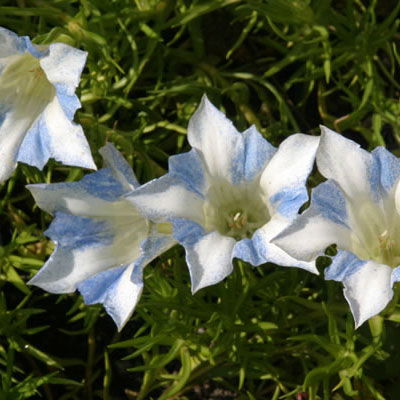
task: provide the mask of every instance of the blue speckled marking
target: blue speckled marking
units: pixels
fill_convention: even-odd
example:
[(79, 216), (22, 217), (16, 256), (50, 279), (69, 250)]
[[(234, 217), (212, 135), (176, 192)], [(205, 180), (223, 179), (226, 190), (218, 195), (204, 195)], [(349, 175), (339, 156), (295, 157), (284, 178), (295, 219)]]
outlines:
[(59, 246), (72, 249), (90, 247), (98, 247), (112, 244), (114, 236), (113, 229), (110, 224), (105, 221), (84, 217), (76, 216), (60, 212), (56, 212), (55, 217), (45, 234), (50, 237), (53, 241), (57, 242)]
[(47, 48), (43, 49), (45, 50), (40, 50), (31, 42), (30, 38), (26, 36), (23, 36), (19, 38), (24, 42), (26, 51), (27, 51), (34, 57), (39, 59), (49, 54), (49, 49)]
[(115, 179), (110, 169), (108, 168), (104, 168), (85, 176), (81, 181), (75, 182), (69, 182), (46, 185), (44, 190), (53, 191), (63, 190), (77, 193), (82, 191), (106, 201), (115, 201), (120, 199), (126, 193), (126, 189)]
[(397, 181), (400, 175), (400, 159), (396, 157), (383, 147), (378, 147), (371, 152), (372, 158), (372, 162), (369, 169), (369, 179), (374, 200), (377, 201), (387, 194), (384, 192), (389, 192)]
[(346, 200), (343, 193), (337, 184), (333, 180), (329, 180), (322, 183), (313, 189), (311, 204), (323, 217), (341, 225), (348, 227), (347, 222), (347, 211)]
[(304, 184), (294, 187), (290, 187), (284, 188), (270, 197), (270, 200), (277, 212), (284, 216), (288, 218), (292, 218), (297, 215), (300, 208), (308, 199), (308, 195), (307, 190)]
[(66, 116), (71, 122), (74, 117), (76, 110), (80, 108), (81, 104), (78, 98), (75, 94), (71, 95), (68, 94), (68, 88), (62, 84), (58, 83), (54, 85), (56, 91), (56, 95), (59, 101), (60, 105)]
[[(155, 236), (150, 236), (143, 240), (140, 246), (141, 250), (142, 256), (135, 260), (135, 266), (141, 266), (146, 264), (158, 256), (167, 245), (167, 244), (171, 242), (171, 237), (166, 235), (159, 235)], [(132, 274), (135, 272), (137, 268), (135, 268)]]
[(232, 167), (231, 172), (233, 185), (251, 181), (258, 175), (261, 173), (266, 164), (272, 157), (275, 153), (278, 150), (270, 144), (257, 130), (255, 126), (252, 126), (241, 134), (240, 147), (239, 145), (237, 153), (232, 159)]
[(87, 175), (79, 182), (79, 186), (85, 191), (90, 194), (101, 199), (109, 201), (115, 201), (121, 198), (126, 192), (125, 188), (116, 180), (112, 174), (111, 170), (109, 168), (105, 168), (91, 174)]
[(116, 267), (99, 273), (85, 280), (77, 285), (77, 288), (82, 295), (84, 299), (85, 304), (91, 305), (92, 304), (102, 303), (106, 300), (109, 293), (113, 291), (114, 288), (120, 279), (128, 265), (124, 265), (122, 266)]
[(352, 253), (343, 250), (339, 250), (337, 254), (333, 259), (332, 263), (329, 267), (325, 269), (325, 280), (333, 280), (342, 282), (347, 278), (360, 270), (368, 261), (361, 260)]
[(393, 288), (393, 284), (396, 282), (400, 281), (400, 266), (394, 268), (392, 272), (391, 279), (391, 285)]
[(195, 149), (189, 151), (189, 152), (172, 156), (169, 159), (169, 174), (174, 177), (180, 180), (185, 188), (197, 194), (202, 198), (204, 198), (204, 171), (205, 173), (203, 162)]
[(195, 222), (185, 219), (176, 218), (171, 220), (173, 227), (173, 237), (180, 243), (185, 246), (194, 246), (201, 238), (207, 234), (203, 227)]
[(249, 263), (254, 266), (258, 266), (267, 262), (267, 247), (259, 232), (257, 230), (251, 239), (244, 239), (236, 243), (236, 244), (233, 250), (233, 256)]
[(50, 136), (44, 116), (42, 114), (27, 132), (19, 148), (17, 156), (17, 161), (26, 163), (35, 166), (41, 170), (51, 156), (50, 150), (51, 140)]

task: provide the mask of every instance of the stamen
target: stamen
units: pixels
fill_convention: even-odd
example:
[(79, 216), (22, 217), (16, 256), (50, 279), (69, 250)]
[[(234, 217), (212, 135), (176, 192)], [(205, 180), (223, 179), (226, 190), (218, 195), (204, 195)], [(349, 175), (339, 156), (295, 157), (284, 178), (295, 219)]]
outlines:
[(379, 235), (378, 239), (379, 243), (379, 247), (384, 251), (388, 251), (392, 249), (395, 245), (395, 241), (392, 239), (391, 239), (387, 230), (384, 231), (384, 232)]

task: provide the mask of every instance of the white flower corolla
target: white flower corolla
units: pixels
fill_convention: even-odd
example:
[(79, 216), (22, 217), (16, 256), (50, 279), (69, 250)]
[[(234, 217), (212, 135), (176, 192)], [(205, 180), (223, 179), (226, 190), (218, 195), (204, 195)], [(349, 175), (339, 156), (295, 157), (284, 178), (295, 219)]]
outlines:
[(382, 311), (393, 297), (393, 284), (398, 280), (400, 259), (400, 183), (400, 161), (383, 147), (379, 147), (370, 153), (362, 149), (355, 143), (322, 126), (322, 132), (320, 144), (317, 154), (317, 165), (320, 171), (328, 180), (313, 189), (310, 207), (287, 229), (272, 241), (293, 256), (303, 260), (310, 261), (321, 255), (330, 244), (337, 244), (338, 252), (324, 274), (326, 278), (343, 282), (345, 296), (351, 308), (357, 327), (368, 319)]
[(189, 121), (188, 140), (193, 148), (190, 152), (170, 157), (168, 174), (145, 185), (127, 196), (143, 213), (153, 220), (169, 220), (173, 225), (173, 236), (186, 249), (186, 259), (190, 273), (193, 292), (220, 281), (232, 272), (232, 259), (236, 257), (257, 265), (270, 261), (283, 266), (296, 266), (317, 273), (314, 263), (303, 262), (291, 257), (272, 243), (270, 239), (286, 228), (297, 215), (300, 207), (308, 198), (305, 182), (312, 168), (319, 138), (299, 134), (293, 135), (284, 141), (278, 149), (269, 144), (253, 126), (242, 133), (238, 132), (230, 121), (204, 97), (198, 109)]
[(142, 292), (143, 284), (142, 275), (143, 269), (150, 261), (175, 244), (170, 234), (172, 229), (168, 223), (158, 224), (153, 223), (143, 216), (133, 204), (123, 197), (139, 186), (132, 170), (120, 154), (112, 145), (108, 144), (100, 150), (105, 162), (105, 168), (86, 176), (80, 182), (30, 185), (28, 187), (40, 208), (54, 215), (55, 218), (46, 233), (58, 246), (42, 268), (29, 282), (47, 291), (54, 293), (69, 293), (78, 289), (83, 296), (86, 304), (102, 303), (119, 328), (123, 327), (133, 312)]
[(86, 53), (60, 42), (49, 45), (33, 45), (27, 37), (20, 37), (4, 28), (0, 28), (0, 183), (10, 177), (19, 161), (42, 168), (51, 157), (65, 164), (95, 169), (95, 165), (91, 156), (90, 149), (80, 126), (72, 122), (75, 111), (81, 106), (75, 93), (86, 58)]

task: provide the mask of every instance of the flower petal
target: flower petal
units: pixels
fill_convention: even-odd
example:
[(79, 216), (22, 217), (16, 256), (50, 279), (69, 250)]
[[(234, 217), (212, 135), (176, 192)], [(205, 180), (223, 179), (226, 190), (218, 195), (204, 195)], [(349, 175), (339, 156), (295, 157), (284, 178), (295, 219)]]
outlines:
[(2, 112), (0, 104), (0, 184), (11, 176), (17, 165), (17, 159), (19, 148), (22, 142), (27, 129), (28, 129), (32, 122), (27, 115), (21, 119), (21, 115), (14, 111), (6, 110)]
[(313, 189), (312, 194), (311, 205), (304, 213), (299, 216), (284, 230), (271, 241), (295, 258), (301, 260), (313, 260), (320, 256), (329, 245), (337, 244), (339, 248), (348, 249), (351, 243), (351, 231), (347, 223), (348, 218), (345, 199), (342, 192), (333, 181), (326, 181)]
[(320, 184), (312, 190), (311, 203), (310, 209), (315, 209), (325, 218), (337, 224), (347, 227), (350, 225), (346, 199), (342, 191), (334, 181), (329, 180)]
[(367, 261), (361, 260), (356, 256), (352, 253), (344, 250), (339, 250), (333, 258), (332, 262), (329, 267), (325, 269), (324, 273), (327, 280), (333, 280), (337, 281), (342, 282), (348, 277), (359, 270), (365, 265)]
[(312, 169), (319, 141), (319, 138), (302, 134), (294, 134), (281, 143), (277, 151), (268, 164), (262, 174), (260, 184), (268, 196), (272, 208), (284, 216), (291, 218), (297, 214), (299, 209), (308, 199), (307, 189), (305, 185), (308, 176)]
[(146, 237), (148, 233), (147, 221), (134, 216), (123, 216), (119, 218), (112, 218), (95, 220), (87, 218), (74, 216), (57, 212), (56, 217), (46, 233), (57, 243), (56, 249), (45, 264), (29, 283), (53, 293), (67, 293), (75, 291), (79, 283), (100, 272), (116, 266), (127, 264), (141, 256), (140, 244)]
[(71, 121), (73, 120), (76, 110), (80, 108), (81, 104), (78, 98), (75, 94), (71, 95), (70, 95), (66, 93), (64, 88), (60, 87), (56, 87), (56, 95), (59, 103), (66, 117)]
[(179, 179), (186, 189), (199, 195), (203, 199), (205, 186), (204, 168), (203, 163), (196, 150), (192, 150), (189, 152), (172, 156), (168, 159), (169, 169), (169, 174)]
[(39, 207), (50, 213), (58, 211), (89, 217), (94, 216), (128, 215), (138, 213), (133, 205), (125, 199), (119, 200), (126, 192), (125, 188), (115, 179), (110, 170), (106, 168), (85, 176), (81, 181), (68, 183), (42, 184), (27, 185)]
[(393, 284), (400, 281), (400, 267), (397, 267), (393, 269), (392, 274), (391, 281), (391, 285), (393, 288)]
[(43, 112), (26, 134), (18, 153), (17, 161), (19, 161), (34, 165), (41, 169), (49, 159), (51, 157), (65, 164), (83, 167), (85, 168), (96, 169), (90, 150), (88, 143), (85, 137), (81, 126), (70, 121), (65, 114), (60, 105), (58, 98), (56, 96), (47, 106)]
[(141, 256), (132, 263), (101, 272), (85, 280), (77, 285), (78, 289), (84, 297), (85, 304), (89, 304), (102, 303), (108, 313), (113, 319), (117, 326), (119, 331), (122, 329), (132, 314), (140, 298), (143, 287), (143, 270), (146, 265), (155, 258), (171, 247), (176, 243), (171, 237), (163, 235), (156, 234), (145, 239), (141, 244)]
[(232, 165), (238, 152), (243, 140), (242, 136), (235, 128), (230, 120), (211, 103), (204, 95), (199, 106), (189, 122), (188, 129), (188, 140), (191, 146), (198, 151), (205, 164), (206, 171), (213, 177), (221, 177), (229, 180), (232, 179)]
[(372, 155), (364, 150), (356, 143), (321, 125), (321, 139), (317, 154), (317, 165), (320, 172), (327, 178), (335, 181), (349, 198), (356, 198), (362, 195), (370, 198), (371, 194), (370, 173), (372, 161)]
[(323, 216), (314, 209), (310, 208), (300, 216), (285, 230), (271, 241), (296, 259), (310, 261), (315, 259), (322, 254), (327, 247), (332, 244), (337, 244), (339, 248), (347, 249), (349, 245), (351, 231), (342, 225), (337, 224)]
[(49, 50), (47, 55), (40, 59), (40, 64), (46, 74), (48, 80), (54, 85), (63, 88), (63, 92), (69, 95), (73, 95), (79, 83), (81, 74), (87, 58), (87, 53), (63, 43), (54, 43), (49, 46)]
[[(378, 199), (385, 196), (392, 190), (394, 185), (398, 180), (400, 176), (400, 160), (395, 156), (383, 147), (381, 146), (374, 149), (371, 154), (372, 156), (372, 164), (369, 172), (370, 176), (371, 190), (376, 193)], [(387, 193), (380, 193), (378, 189), (382, 188)]]
[(5, 28), (0, 27), (0, 73), (3, 65), (3, 61), (2, 59), (14, 55), (15, 53), (19, 53), (23, 52), (26, 48), (24, 40), (17, 35), (13, 32)]
[(233, 252), (233, 256), (248, 262), (255, 266), (268, 262), (283, 266), (292, 266), (301, 268), (313, 273), (318, 274), (314, 261), (307, 262), (292, 257), (276, 245), (270, 241), (289, 226), (290, 222), (277, 215), (270, 220), (266, 225), (256, 231), (251, 239), (244, 239), (237, 243)]
[(232, 251), (237, 241), (231, 237), (223, 236), (217, 232), (212, 232), (208, 233), (199, 225), (191, 221), (177, 219), (173, 221), (174, 229), (174, 237), (185, 247), (186, 253), (186, 260), (189, 269), (191, 280), (192, 294), (203, 288), (217, 283), (221, 281), (231, 273), (233, 269), (232, 262)]
[(102, 303), (108, 313), (113, 319), (117, 326), (120, 332), (131, 316), (140, 298), (143, 288), (142, 271), (142, 267), (136, 267), (132, 264), (114, 268), (100, 273), (82, 282), (78, 285), (78, 289), (82, 295), (86, 304), (91, 304)]
[(252, 126), (242, 133), (242, 139), (239, 143), (236, 156), (232, 159), (232, 180), (233, 184), (239, 184), (243, 182), (249, 182), (254, 180), (261, 172), (264, 168), (266, 164), (273, 156), (276, 153), (277, 149), (268, 142), (257, 130), (255, 126)]
[(104, 220), (100, 220), (86, 217), (74, 216), (60, 212), (56, 212), (55, 218), (49, 228), (45, 233), (48, 236), (62, 247), (73, 248), (110, 244), (113, 242), (114, 233), (112, 231), (112, 227)]
[(130, 201), (145, 215), (153, 221), (163, 221), (174, 218), (188, 218), (201, 223), (203, 219), (203, 201), (196, 192), (189, 191), (179, 179), (169, 174), (167, 174), (144, 185), (138, 188), (133, 192), (125, 197)]
[(353, 273), (345, 277), (342, 281), (344, 285), (344, 295), (351, 309), (355, 321), (356, 329), (368, 319), (380, 313), (387, 305), (393, 297), (392, 283), (391, 281), (392, 269), (386, 265), (380, 264), (373, 261), (367, 261)]
[(108, 143), (99, 150), (99, 152), (102, 156), (104, 161), (104, 165), (106, 168), (110, 168), (116, 180), (117, 180), (125, 187), (127, 191), (129, 191), (139, 186), (139, 184), (133, 171), (131, 167), (119, 151), (110, 143)]

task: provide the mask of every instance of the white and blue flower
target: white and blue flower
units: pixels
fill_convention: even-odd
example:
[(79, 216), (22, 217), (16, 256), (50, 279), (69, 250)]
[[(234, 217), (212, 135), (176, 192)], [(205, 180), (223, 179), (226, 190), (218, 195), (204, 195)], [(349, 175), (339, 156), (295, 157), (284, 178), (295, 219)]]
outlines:
[(29, 283), (52, 293), (69, 293), (78, 289), (83, 296), (86, 304), (102, 303), (120, 330), (130, 317), (140, 297), (143, 286), (142, 273), (145, 266), (156, 257), (176, 243), (169, 234), (161, 233), (167, 231), (166, 226), (154, 224), (140, 214), (133, 204), (124, 198), (125, 194), (130, 192), (139, 186), (132, 170), (122, 156), (112, 145), (108, 144), (100, 150), (105, 162), (105, 168), (86, 176), (80, 182), (27, 185), (40, 208), (56, 216), (46, 233), (56, 244), (56, 249), (45, 264)]
[(269, 241), (288, 226), (297, 215), (299, 208), (308, 198), (305, 182), (312, 168), (318, 143), (318, 138), (300, 134), (293, 135), (286, 139), (277, 150), (263, 138), (254, 126), (242, 133), (238, 132), (230, 121), (207, 100), (204, 96), (198, 109), (190, 120), (188, 128), (188, 140), (193, 148), (190, 152), (170, 157), (168, 174), (145, 185), (127, 197), (146, 215), (153, 220), (169, 220), (173, 225), (173, 234), (176, 240), (185, 247), (187, 264), (189, 268), (193, 292), (220, 281), (232, 272), (232, 259), (236, 257), (257, 265), (268, 262), (286, 266), (296, 266), (317, 273), (314, 263), (298, 262)]
[(310, 206), (292, 225), (272, 241), (293, 256), (301, 260), (311, 261), (322, 255), (327, 247), (333, 244), (337, 245), (338, 252), (325, 272), (326, 279), (340, 281), (344, 283), (344, 294), (350, 306), (357, 327), (368, 319), (382, 311), (393, 297), (393, 283), (399, 280), (400, 248), (400, 188), (399, 184), (400, 168), (400, 160), (382, 147), (378, 147), (370, 154), (355, 143), (322, 126), (322, 132), (320, 144), (317, 154), (317, 165), (320, 171), (328, 180), (316, 187), (313, 191)]
[(56, 43), (48, 45), (34, 45), (27, 36), (20, 37), (8, 30), (0, 27), (0, 184), (10, 177), (19, 161), (42, 168), (51, 157), (65, 164), (96, 169), (89, 147), (81, 127), (73, 122), (73, 117), (80, 104), (75, 92), (86, 60), (87, 53), (62, 43)]

